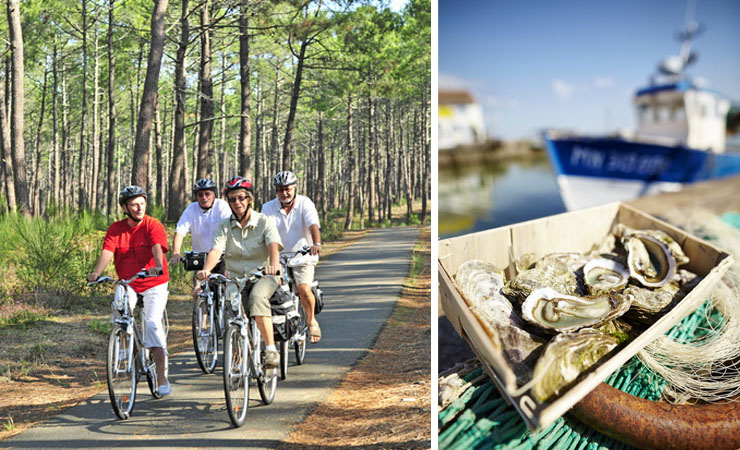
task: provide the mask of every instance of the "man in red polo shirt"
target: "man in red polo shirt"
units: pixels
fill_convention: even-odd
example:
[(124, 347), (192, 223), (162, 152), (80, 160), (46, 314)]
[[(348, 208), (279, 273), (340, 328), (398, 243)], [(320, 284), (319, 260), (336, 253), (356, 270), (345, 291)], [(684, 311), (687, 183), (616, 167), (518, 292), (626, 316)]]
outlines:
[[(144, 346), (152, 352), (156, 365), (158, 392), (163, 396), (171, 394), (171, 388), (166, 375), (166, 336), (162, 324), (162, 320), (168, 297), (168, 278), (167, 264), (163, 254), (168, 251), (166, 230), (158, 220), (146, 215), (147, 194), (140, 186), (128, 186), (119, 193), (119, 202), (127, 218), (113, 223), (109, 228), (103, 242), (103, 249), (93, 272), (88, 275), (88, 280), (92, 282), (98, 279), (112, 259), (119, 279), (129, 279), (141, 270), (146, 269), (149, 274), (154, 276), (135, 280), (129, 286), (138, 294), (142, 295), (144, 300), (144, 319), (145, 327)], [(130, 297), (135, 300), (136, 295)]]

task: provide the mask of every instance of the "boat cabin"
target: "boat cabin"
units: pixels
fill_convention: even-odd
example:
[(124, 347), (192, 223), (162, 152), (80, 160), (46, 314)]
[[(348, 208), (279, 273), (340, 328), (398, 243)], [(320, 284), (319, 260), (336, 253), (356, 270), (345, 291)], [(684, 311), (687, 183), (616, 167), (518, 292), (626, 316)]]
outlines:
[(713, 91), (699, 87), (686, 79), (675, 83), (649, 86), (637, 92), (634, 99), (637, 121), (637, 137), (670, 145), (682, 145), (690, 148), (721, 153), (725, 151), (726, 128), (727, 113), (730, 107), (730, 101)]

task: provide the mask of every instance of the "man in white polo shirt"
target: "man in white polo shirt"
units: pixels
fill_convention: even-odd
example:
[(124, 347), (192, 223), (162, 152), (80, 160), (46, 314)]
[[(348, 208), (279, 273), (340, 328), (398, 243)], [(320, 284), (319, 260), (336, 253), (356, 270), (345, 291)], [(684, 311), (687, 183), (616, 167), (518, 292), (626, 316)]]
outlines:
[[(289, 171), (284, 171), (277, 174), (274, 179), (274, 183), (276, 190), (276, 198), (264, 204), (262, 208), (262, 213), (275, 218), (279, 234), (284, 245), (283, 252), (295, 252), (307, 245), (311, 246), (311, 255), (319, 256), (321, 247), (320, 225), (317, 211), (313, 202), (307, 197), (296, 194), (297, 176)], [(297, 291), (306, 314), (309, 327), (309, 341), (316, 344), (321, 338), (321, 330), (315, 317), (314, 310), (315, 299), (310, 287), (314, 277), (314, 264), (307, 264), (293, 268)]]
[(231, 216), (231, 211), (228, 205), (224, 200), (216, 198), (217, 188), (215, 183), (209, 179), (200, 179), (195, 183), (193, 191), (196, 196), (197, 201), (192, 203), (187, 206), (177, 224), (174, 236), (172, 249), (173, 253), (170, 264), (173, 266), (180, 262), (181, 256), (181, 247), (185, 236), (190, 232), (192, 240), (192, 251), (197, 252), (208, 252), (211, 248), (213, 237), (220, 221)]

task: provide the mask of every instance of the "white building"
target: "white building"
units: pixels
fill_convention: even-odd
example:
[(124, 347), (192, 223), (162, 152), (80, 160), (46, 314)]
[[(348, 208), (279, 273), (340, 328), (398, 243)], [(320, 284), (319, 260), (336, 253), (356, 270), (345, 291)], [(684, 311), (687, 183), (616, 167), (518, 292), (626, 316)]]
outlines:
[(462, 90), (438, 90), (438, 128), (439, 132), (438, 145), (439, 150), (455, 148), (461, 146), (480, 144), (486, 141), (487, 137), (483, 120), (482, 109), (469, 92)]

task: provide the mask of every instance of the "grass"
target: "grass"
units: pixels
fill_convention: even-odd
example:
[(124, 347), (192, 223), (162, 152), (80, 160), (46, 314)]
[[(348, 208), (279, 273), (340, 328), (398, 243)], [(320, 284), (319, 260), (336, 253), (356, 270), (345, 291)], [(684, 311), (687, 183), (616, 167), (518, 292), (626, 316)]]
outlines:
[(92, 319), (87, 322), (87, 327), (94, 332), (106, 335), (110, 334), (112, 329), (112, 325), (109, 320), (103, 319)]
[(15, 430), (16, 427), (13, 418), (9, 415), (7, 420), (3, 423), (3, 427), (5, 431), (11, 431)]
[(47, 317), (46, 309), (18, 301), (10, 301), (0, 305), (0, 328), (11, 327), (25, 328), (30, 326), (37, 322), (45, 320)]

